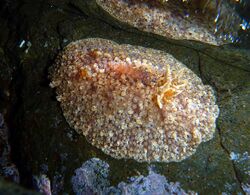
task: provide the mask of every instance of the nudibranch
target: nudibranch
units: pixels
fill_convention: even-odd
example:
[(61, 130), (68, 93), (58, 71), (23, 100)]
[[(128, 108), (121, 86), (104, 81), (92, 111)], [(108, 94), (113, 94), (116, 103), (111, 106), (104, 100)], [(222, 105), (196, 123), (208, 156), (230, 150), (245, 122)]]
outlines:
[(212, 87), (203, 84), (200, 78), (183, 64), (169, 54), (158, 50), (118, 43), (108, 40), (97, 38), (89, 38), (70, 43), (59, 55), (54, 66), (50, 70), (51, 87), (56, 87), (57, 99), (60, 103), (63, 113), (69, 125), (79, 133), (84, 135), (90, 143), (100, 149), (105, 153), (115, 158), (130, 158), (139, 161), (159, 161), (163, 162), (180, 161), (188, 157), (194, 153), (200, 143), (210, 140), (213, 136), (219, 111)]
[(96, 0), (96, 3), (111, 16), (121, 22), (125, 23), (142, 31), (153, 33), (170, 39), (183, 40), (192, 40), (215, 45), (223, 45), (221, 44), (236, 42), (238, 39), (238, 33), (242, 20), (235, 10), (225, 1), (209, 0), (130, 0)]

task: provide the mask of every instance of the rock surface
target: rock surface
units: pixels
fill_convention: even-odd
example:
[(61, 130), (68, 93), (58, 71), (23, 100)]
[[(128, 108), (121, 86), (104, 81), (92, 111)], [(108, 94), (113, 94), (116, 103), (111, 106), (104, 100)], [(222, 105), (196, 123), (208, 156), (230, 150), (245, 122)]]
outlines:
[(46, 174), (51, 181), (52, 193), (72, 192), (70, 178), (76, 168), (80, 167), (82, 163), (91, 158), (96, 157), (106, 161), (110, 167), (110, 177), (111, 185), (115, 185), (129, 177), (142, 174), (147, 175), (147, 164), (136, 162), (132, 160), (116, 160), (106, 155), (96, 148), (87, 143), (84, 137), (78, 135), (69, 127), (62, 114), (60, 107), (55, 98), (55, 93), (49, 86), (49, 82), (47, 77), (48, 69), (54, 62), (55, 57), (64, 45), (72, 41), (92, 37), (99, 37), (113, 40), (119, 43), (138, 45), (165, 51), (186, 65), (200, 77), (205, 84), (209, 84), (215, 89), (220, 110), (215, 137), (211, 140), (199, 146), (196, 153), (189, 158), (181, 162), (163, 163), (153, 163), (164, 177), (169, 181), (180, 182), (184, 190), (191, 190), (203, 194), (220, 194), (224, 192), (228, 194), (247, 194), (246, 189), (250, 178), (249, 169), (250, 112), (249, 98), (250, 82), (250, 52), (246, 49), (242, 49), (236, 45), (226, 45), (222, 47), (214, 47), (204, 44), (185, 41), (170, 41), (156, 36), (148, 35), (137, 30), (124, 30), (117, 21), (113, 23), (111, 18), (100, 17), (97, 7), (93, 4), (86, 5), (86, 1), (46, 1), (38, 0), (34, 1), (28, 0), (10, 3), (6, 0), (0, 16), (2, 29), (0, 42), (1, 50), (1, 77), (0, 81), (1, 101), (0, 108), (6, 112), (8, 116), (7, 120), (11, 134), (10, 138), (13, 158), (20, 172), (22, 185), (30, 186), (32, 175)]
[(21, 187), (18, 185), (13, 183), (7, 182), (2, 178), (0, 178), (0, 194), (9, 195), (39, 195), (39, 193), (29, 190), (26, 189)]

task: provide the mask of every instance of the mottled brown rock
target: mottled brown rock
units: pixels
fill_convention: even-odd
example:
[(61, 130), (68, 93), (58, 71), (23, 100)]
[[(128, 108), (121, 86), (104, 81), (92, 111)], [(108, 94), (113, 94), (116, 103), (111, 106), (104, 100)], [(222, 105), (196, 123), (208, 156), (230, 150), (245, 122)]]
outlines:
[(211, 86), (203, 85), (201, 79), (185, 66), (170, 55), (161, 51), (128, 45), (120, 45), (109, 40), (92, 38), (74, 42), (68, 45), (58, 57), (55, 65), (51, 70), (51, 87), (56, 87), (57, 99), (60, 103), (67, 122), (79, 133), (85, 135), (88, 141), (106, 153), (116, 158), (132, 158), (138, 161), (180, 161), (193, 154), (200, 143), (211, 139), (215, 130), (215, 122), (219, 112)]

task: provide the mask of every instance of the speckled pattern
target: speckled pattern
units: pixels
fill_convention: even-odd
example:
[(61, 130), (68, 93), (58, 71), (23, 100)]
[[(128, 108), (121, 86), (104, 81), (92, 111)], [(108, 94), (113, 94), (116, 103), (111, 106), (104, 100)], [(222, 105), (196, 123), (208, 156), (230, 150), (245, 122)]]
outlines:
[(70, 43), (58, 57), (55, 65), (50, 69), (51, 87), (56, 87), (57, 99), (61, 104), (64, 116), (72, 128), (81, 134), (85, 135), (88, 141), (106, 153), (115, 158), (132, 158), (138, 161), (180, 161), (193, 154), (200, 143), (211, 139), (215, 130), (215, 121), (219, 113), (212, 88), (207, 85), (203, 85), (201, 79), (185, 66), (170, 55), (160, 51), (147, 48), (128, 45), (121, 45), (105, 39), (91, 38)]
[[(140, 30), (160, 35), (168, 38), (180, 40), (190, 40), (199, 41), (214, 45), (221, 45), (229, 42), (233, 42), (237, 36), (237, 32), (240, 27), (240, 18), (226, 3), (219, 5), (217, 1), (204, 1), (203, 7), (198, 7), (203, 1), (199, 2), (177, 1), (158, 1), (136, 0), (96, 0), (97, 4), (112, 16), (120, 21), (128, 24)], [(196, 11), (188, 9), (193, 6), (193, 7), (197, 7)], [(217, 16), (217, 10), (220, 10), (218, 14)], [(158, 2), (162, 2), (163, 6)], [(196, 4), (198, 5), (191, 5)], [(203, 11), (208, 10), (210, 11)]]

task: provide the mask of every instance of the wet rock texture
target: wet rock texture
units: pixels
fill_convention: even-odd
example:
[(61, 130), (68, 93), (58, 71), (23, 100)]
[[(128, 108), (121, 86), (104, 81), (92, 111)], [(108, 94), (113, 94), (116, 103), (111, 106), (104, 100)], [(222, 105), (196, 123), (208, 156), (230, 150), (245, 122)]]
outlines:
[(16, 184), (8, 182), (2, 179), (0, 179), (0, 192), (1, 194), (12, 195), (39, 195), (39, 193), (29, 190), (26, 189)]
[(20, 181), (19, 173), (17, 168), (16, 168), (15, 164), (12, 163), (10, 155), (11, 155), (11, 150), (9, 142), (9, 131), (4, 120), (4, 116), (0, 113), (0, 144), (1, 148), (0, 159), (0, 175), (8, 180), (12, 181), (16, 183), (19, 183)]
[[(215, 135), (213, 139), (200, 145), (194, 155), (180, 162), (162, 163), (153, 163), (161, 173), (168, 181), (179, 182), (185, 191), (191, 190), (203, 194), (219, 194), (223, 192), (230, 194), (240, 193), (245, 194), (249, 181), (249, 157), (250, 124), (249, 119), (250, 63), (249, 50), (239, 48), (235, 45), (229, 45), (218, 48), (199, 43), (195, 44), (184, 41), (170, 41), (141, 33), (124, 30), (124, 26), (99, 12), (98, 6), (93, 1), (55, 1), (37, 1), (25, 0), (14, 5), (8, 4), (1, 8), (1, 27), (0, 52), (2, 57), (0, 61), (1, 71), (0, 88), (0, 108), (8, 115), (7, 122), (11, 133), (10, 140), (13, 159), (20, 172), (21, 184), (31, 186), (32, 175), (46, 174), (51, 182), (52, 193), (72, 192), (70, 179), (76, 168), (80, 167), (82, 163), (91, 158), (96, 157), (108, 163), (110, 167), (110, 177), (111, 185), (115, 185), (129, 177), (140, 175), (147, 175), (147, 164), (129, 160), (116, 160), (105, 154), (100, 150), (88, 144), (84, 137), (77, 134), (69, 126), (64, 118), (58, 102), (56, 100), (54, 91), (49, 87), (48, 72), (49, 67), (53, 64), (56, 56), (63, 46), (72, 41), (92, 37), (99, 37), (112, 40), (122, 44), (130, 44), (157, 49), (169, 53), (189, 68), (199, 76), (205, 84), (211, 85), (215, 89), (220, 112)], [(14, 13), (14, 15), (5, 16), (8, 12)], [(24, 39), (24, 44), (20, 45)]]

